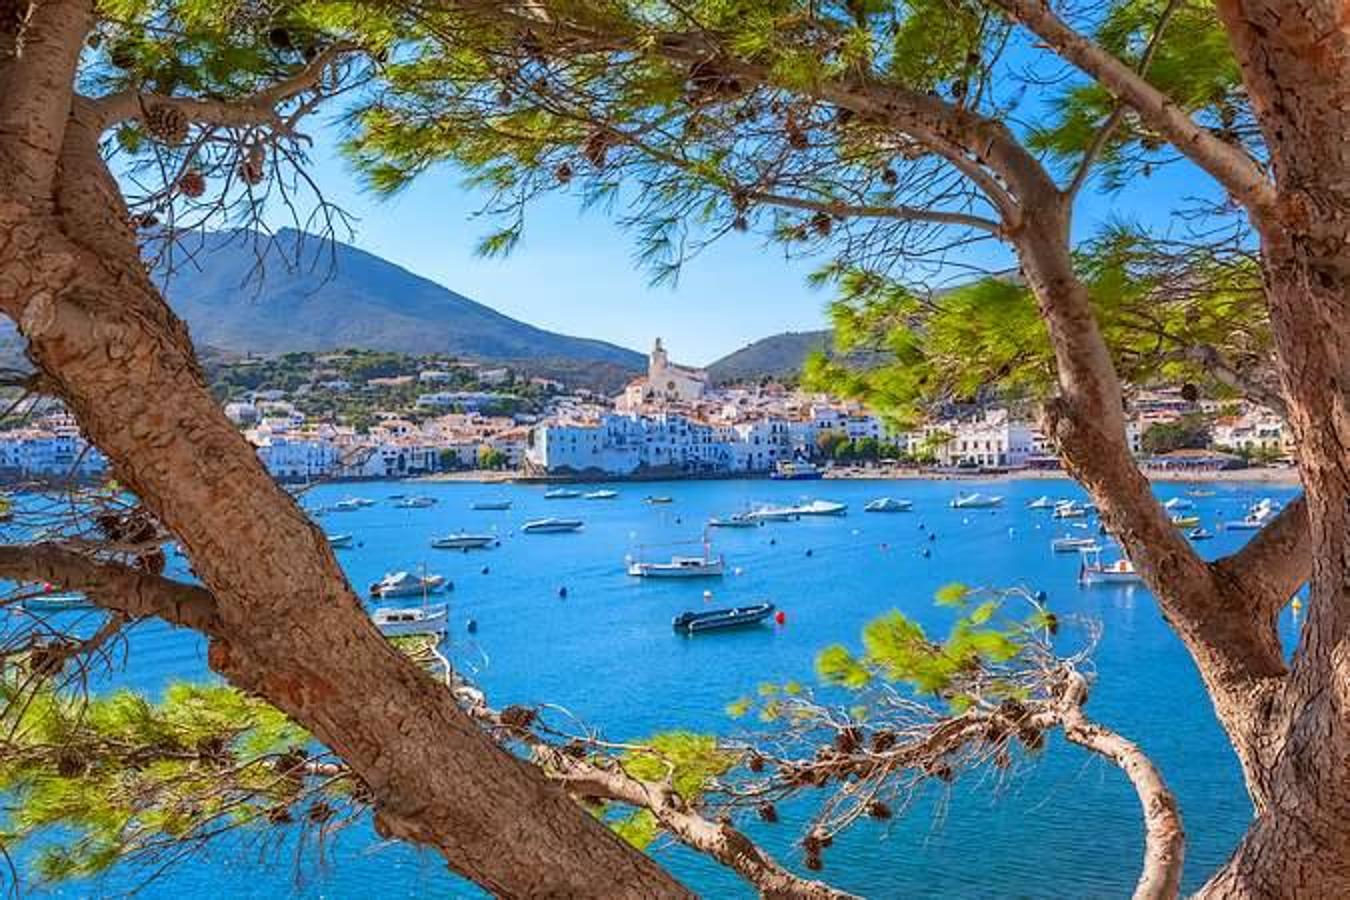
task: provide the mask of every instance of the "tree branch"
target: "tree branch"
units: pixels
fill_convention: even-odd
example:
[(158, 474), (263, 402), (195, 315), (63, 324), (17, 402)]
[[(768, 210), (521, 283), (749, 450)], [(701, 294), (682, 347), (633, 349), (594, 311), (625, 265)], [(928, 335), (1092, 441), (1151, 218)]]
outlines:
[(1256, 613), (1264, 618), (1276, 615), (1310, 576), (1312, 569), (1312, 544), (1306, 497), (1300, 496), (1290, 503), (1240, 550), (1209, 564), (1215, 576), (1231, 587), (1230, 594), (1251, 597), (1257, 605)]
[(102, 561), (73, 551), (56, 542), (0, 546), (0, 578), (17, 581), (50, 583), (64, 590), (82, 593), (100, 607), (131, 618), (157, 617), (174, 624), (192, 628), (212, 637), (221, 636), (223, 629), (212, 594), (206, 589), (145, 572), (117, 563)]
[(325, 48), (297, 73), (251, 95), (232, 101), (158, 95), (129, 90), (87, 101), (93, 112), (93, 121), (98, 131), (102, 131), (123, 121), (142, 118), (150, 107), (167, 106), (178, 110), (191, 121), (224, 127), (241, 127), (255, 125), (268, 125), (282, 131), (290, 130), (292, 123), (280, 114), (277, 107), (300, 94), (318, 87), (329, 67), (360, 48), (346, 43), (337, 43)]
[[(1095, 161), (1110, 140), (1124, 115), (1125, 105), (1118, 99), (1110, 114), (1094, 137), (1092, 142), (1084, 154), (1072, 180), (1064, 192), (1071, 197), (1075, 196), (1086, 182)], [(1135, 70), (1141, 77), (1145, 76), (1161, 42), (1161, 38), (1168, 22), (1180, 4), (1180, 0), (1170, 0), (1161, 14), (1139, 63)]]
[(71, 104), (80, 55), (93, 17), (93, 4), (87, 0), (47, 0), (33, 4), (15, 44), (17, 52), (0, 58), (0, 199), (48, 203)]
[(1213, 177), (1235, 198), (1241, 202), (1258, 218), (1273, 211), (1276, 198), (1274, 187), (1259, 166), (1244, 153), (1216, 137), (1196, 122), (1169, 97), (1149, 83), (1145, 78), (1095, 43), (1077, 32), (1055, 14), (1045, 0), (994, 0), (1007, 13), (1042, 39), (1058, 54), (1092, 77), (1120, 100), (1132, 107), (1147, 123), (1165, 136), (1180, 152)]
[(709, 856), (738, 873), (760, 891), (762, 897), (807, 900), (848, 900), (853, 896), (818, 881), (801, 878), (781, 866), (728, 821), (711, 822), (687, 805), (670, 784), (644, 781), (627, 774), (616, 760), (605, 766), (566, 754), (525, 727), (504, 722), (500, 713), (487, 705), (484, 697), (476, 691), (462, 689), (456, 692), (464, 708), (478, 721), (523, 743), (547, 776), (582, 797), (612, 801), (649, 811), (663, 828), (687, 846)]
[(1099, 754), (1120, 768), (1134, 787), (1143, 811), (1146, 839), (1144, 864), (1133, 895), (1136, 900), (1171, 900), (1179, 895), (1184, 857), (1185, 835), (1176, 800), (1156, 766), (1138, 745), (1108, 728), (1087, 718), (1081, 708), (1088, 694), (1086, 681), (1080, 673), (1072, 673), (1056, 717), (1069, 741)]

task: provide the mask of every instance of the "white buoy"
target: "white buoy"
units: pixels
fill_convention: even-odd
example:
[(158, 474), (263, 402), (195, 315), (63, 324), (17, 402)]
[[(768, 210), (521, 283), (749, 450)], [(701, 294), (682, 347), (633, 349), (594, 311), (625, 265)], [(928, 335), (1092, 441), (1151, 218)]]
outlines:
[(744, 571), (742, 567), (735, 567), (733, 570), (733, 574), (738, 576), (742, 575)]
[(713, 594), (711, 590), (703, 590), (703, 598), (705, 601), (709, 601), (713, 598)]

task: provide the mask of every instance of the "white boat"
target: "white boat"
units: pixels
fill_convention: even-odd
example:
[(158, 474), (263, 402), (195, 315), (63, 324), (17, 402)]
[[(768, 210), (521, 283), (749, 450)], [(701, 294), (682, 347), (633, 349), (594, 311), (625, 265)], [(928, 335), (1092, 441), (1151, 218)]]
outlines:
[(671, 578), (718, 577), (724, 575), (724, 559), (722, 555), (712, 556), (710, 544), (705, 543), (703, 556), (685, 556), (675, 555), (667, 562), (654, 562), (635, 560), (629, 562), (627, 569), (628, 575), (638, 577)]
[(544, 499), (571, 499), (581, 497), (582, 493), (577, 490), (566, 488), (557, 488), (546, 491), (543, 495)]
[(801, 514), (794, 507), (770, 506), (763, 506), (743, 514), (742, 518), (753, 522), (776, 521), (794, 521), (799, 519)]
[(1186, 490), (1186, 494), (1191, 497), (1212, 497), (1216, 495), (1216, 491), (1201, 488)]
[(1187, 536), (1191, 541), (1211, 539), (1214, 535), (1203, 527), (1197, 527), (1187, 532)]
[(341, 534), (330, 534), (326, 535), (329, 543), (331, 547), (340, 549), (343, 548), (349, 548), (353, 546), (354, 536), (348, 532)]
[(582, 527), (583, 521), (576, 519), (550, 518), (528, 521), (521, 526), (522, 533), (556, 533), (577, 531)]
[(95, 605), (82, 594), (74, 593), (45, 593), (40, 595), (29, 597), (20, 601), (19, 605), (23, 610), (33, 612), (55, 612), (93, 609)]
[(1079, 575), (1079, 584), (1088, 585), (1108, 584), (1127, 585), (1142, 583), (1142, 579), (1128, 559), (1122, 558), (1110, 563), (1101, 563), (1099, 551), (1095, 553), (1084, 553)]
[(797, 515), (812, 516), (840, 516), (846, 514), (847, 504), (823, 500), (814, 500), (794, 507), (788, 507), (789, 511)]
[(1101, 550), (1094, 537), (1078, 537), (1064, 536), (1056, 538), (1051, 541), (1052, 552), (1059, 553), (1082, 552), (1092, 552)]
[(665, 495), (650, 495), (644, 498), (644, 502), (655, 505), (664, 504), (669, 504), (673, 502), (673, 498)]
[(423, 595), (436, 592), (446, 586), (446, 580), (440, 575), (418, 575), (405, 571), (399, 571), (386, 574), (383, 579), (370, 585), (370, 595), (380, 598)]
[(707, 523), (709, 527), (729, 528), (751, 528), (756, 527), (761, 523), (743, 512), (726, 517), (714, 517), (709, 519)]
[(1194, 508), (1194, 503), (1187, 499), (1180, 497), (1175, 497), (1168, 500), (1162, 504), (1163, 508), (1172, 511), (1188, 509)]
[(1056, 505), (1052, 514), (1053, 519), (1083, 518), (1087, 516), (1087, 509), (1071, 501), (1067, 501)]
[(589, 500), (602, 500), (613, 499), (618, 496), (618, 492), (613, 490), (605, 489), (599, 489), (582, 494), (582, 499)]
[(337, 502), (332, 506), (332, 510), (338, 512), (347, 512), (356, 511), (363, 508), (364, 504), (361, 504), (357, 499), (349, 498)]
[(1198, 527), (1202, 521), (1198, 515), (1175, 515), (1170, 517), (1171, 523), (1176, 527), (1185, 529)]
[(988, 496), (975, 492), (968, 494), (961, 493), (949, 503), (952, 508), (987, 508), (1000, 506), (1004, 499), (1000, 496)]
[(447, 629), (448, 609), (446, 604), (435, 604), (429, 606), (406, 608), (380, 608), (371, 613), (372, 622), (387, 636), (402, 636), (424, 634), (443, 634)]
[(1028, 509), (1054, 509), (1058, 503), (1052, 500), (1045, 494), (1026, 504)]
[(503, 501), (482, 501), (476, 502), (471, 505), (471, 510), (484, 511), (499, 511), (510, 510), (512, 507), (512, 501), (507, 500)]
[(1240, 520), (1226, 523), (1226, 528), (1233, 530), (1260, 530), (1274, 518), (1278, 511), (1276, 504), (1268, 498), (1264, 498), (1249, 508), (1247, 516)]
[(437, 501), (432, 497), (423, 495), (407, 497), (397, 500), (393, 505), (399, 508), (427, 508), (435, 505)]
[(913, 505), (911, 500), (886, 497), (881, 497), (868, 502), (864, 507), (865, 512), (895, 512), (910, 511)]
[(455, 533), (431, 540), (431, 547), (438, 549), (475, 549), (489, 547), (496, 541), (496, 536), (489, 534), (477, 534)]

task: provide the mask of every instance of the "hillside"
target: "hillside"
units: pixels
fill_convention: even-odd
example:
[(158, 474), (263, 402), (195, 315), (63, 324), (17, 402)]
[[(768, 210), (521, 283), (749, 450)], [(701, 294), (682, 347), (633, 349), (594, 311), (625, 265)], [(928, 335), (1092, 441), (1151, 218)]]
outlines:
[(707, 369), (714, 384), (753, 380), (766, 376), (777, 378), (795, 376), (799, 373), (806, 358), (813, 351), (830, 349), (831, 332), (823, 330), (806, 332), (787, 332), (760, 339), (712, 363)]
[(519, 322), (376, 256), (341, 242), (324, 241), (293, 230), (282, 230), (272, 242), (261, 242), (253, 231), (215, 232), (188, 239), (187, 253), (192, 258), (167, 282), (166, 293), (175, 310), (188, 321), (195, 342), (223, 349), (267, 353), (352, 347), (408, 353), (438, 353), (485, 360), (558, 360), (607, 363), (626, 370), (639, 370), (646, 362), (638, 353), (605, 342), (557, 334)]

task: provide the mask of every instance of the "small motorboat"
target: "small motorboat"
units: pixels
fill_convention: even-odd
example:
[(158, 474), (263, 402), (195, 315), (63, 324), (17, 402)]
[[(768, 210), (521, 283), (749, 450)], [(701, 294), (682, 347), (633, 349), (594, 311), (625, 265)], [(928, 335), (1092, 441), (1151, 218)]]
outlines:
[(554, 533), (571, 532), (579, 530), (584, 523), (578, 519), (553, 518), (551, 517), (527, 522), (521, 526), (521, 533)]
[(1174, 511), (1194, 508), (1194, 504), (1191, 500), (1180, 497), (1175, 497), (1168, 500), (1162, 504), (1163, 508), (1170, 511)]
[(1169, 518), (1173, 525), (1179, 528), (1194, 528), (1200, 525), (1200, 517), (1197, 515), (1176, 515)]
[(1214, 535), (1202, 527), (1197, 527), (1188, 531), (1186, 536), (1192, 541), (1211, 539)]
[(1101, 563), (1099, 552), (1084, 552), (1079, 574), (1079, 583), (1085, 585), (1100, 585), (1104, 584), (1129, 585), (1142, 583), (1142, 578), (1128, 559), (1122, 558), (1110, 563)]
[(1087, 514), (1086, 507), (1079, 505), (1072, 501), (1065, 501), (1055, 506), (1052, 516), (1055, 519), (1086, 518)]
[(659, 495), (648, 495), (643, 501), (649, 504), (668, 504), (673, 502), (673, 498), (669, 496)]
[(1233, 522), (1228, 522), (1225, 527), (1232, 530), (1261, 530), (1277, 513), (1277, 507), (1273, 501), (1268, 498), (1264, 498), (1253, 505), (1243, 519)]
[(458, 549), (463, 550), (484, 548), (492, 545), (496, 540), (495, 535), (483, 534), (454, 533), (431, 540), (431, 547), (438, 549)]
[(604, 500), (613, 499), (618, 496), (618, 492), (610, 489), (599, 489), (582, 494), (582, 499), (589, 500)]
[(791, 513), (804, 516), (840, 516), (846, 514), (847, 504), (824, 500), (814, 500), (788, 509)]
[(348, 498), (337, 502), (331, 507), (332, 511), (339, 512), (347, 512), (358, 511), (365, 505), (361, 503), (355, 498)]
[(708, 527), (727, 528), (752, 528), (757, 527), (762, 523), (748, 514), (739, 513), (724, 517), (713, 517), (708, 520)]
[(45, 593), (40, 595), (29, 597), (22, 600), (18, 604), (23, 610), (31, 612), (54, 612), (84, 610), (94, 609), (94, 604), (82, 594), (76, 593)]
[(380, 581), (373, 583), (370, 587), (370, 596), (382, 598), (423, 595), (436, 592), (450, 586), (442, 576), (434, 574), (428, 575), (418, 575), (405, 571), (387, 573)]
[(371, 620), (385, 636), (403, 636), (425, 634), (437, 635), (446, 633), (448, 618), (448, 608), (446, 604), (435, 604), (429, 606), (406, 608), (378, 608), (371, 613)]
[(687, 611), (673, 618), (672, 625), (675, 630), (690, 635), (710, 631), (730, 629), (758, 624), (771, 617), (775, 611), (775, 606), (768, 602), (748, 606), (704, 611)]
[(950, 507), (958, 509), (1000, 507), (1004, 499), (1000, 496), (984, 495), (977, 492), (967, 494), (963, 493), (950, 501)]
[(435, 505), (437, 501), (435, 498), (423, 495), (411, 496), (395, 501), (394, 506), (400, 508), (408, 509), (421, 508), (428, 508)]
[(1094, 537), (1080, 537), (1064, 536), (1052, 539), (1051, 544), (1052, 551), (1056, 553), (1085, 552), (1092, 552), (1101, 550)]
[(724, 574), (724, 558), (720, 555), (713, 557), (706, 553), (702, 556), (672, 556), (669, 562), (657, 562), (633, 561), (628, 564), (627, 572), (630, 576), (656, 578), (675, 578), (720, 577)]
[(482, 511), (499, 511), (510, 510), (512, 507), (512, 501), (507, 500), (503, 501), (482, 501), (476, 502), (471, 505), (471, 510)]
[(1208, 497), (1212, 497), (1216, 495), (1215, 491), (1206, 489), (1197, 488), (1197, 489), (1186, 490), (1186, 494), (1191, 497), (1201, 498)]
[(1027, 509), (1054, 509), (1058, 503), (1045, 495), (1043, 495), (1031, 501), (1027, 505)]
[(801, 514), (798, 510), (792, 507), (772, 506), (763, 506), (743, 514), (744, 518), (755, 522), (774, 521), (795, 521), (799, 519)]
[(864, 507), (865, 512), (897, 512), (910, 511), (913, 505), (911, 500), (888, 497), (881, 497), (868, 502)]
[(354, 535), (349, 533), (343, 533), (341, 534), (330, 534), (326, 535), (330, 546), (336, 549), (343, 549), (353, 547)]
[(568, 488), (557, 488), (546, 491), (543, 495), (544, 499), (550, 500), (559, 499), (572, 499), (581, 497), (582, 493), (580, 491)]

